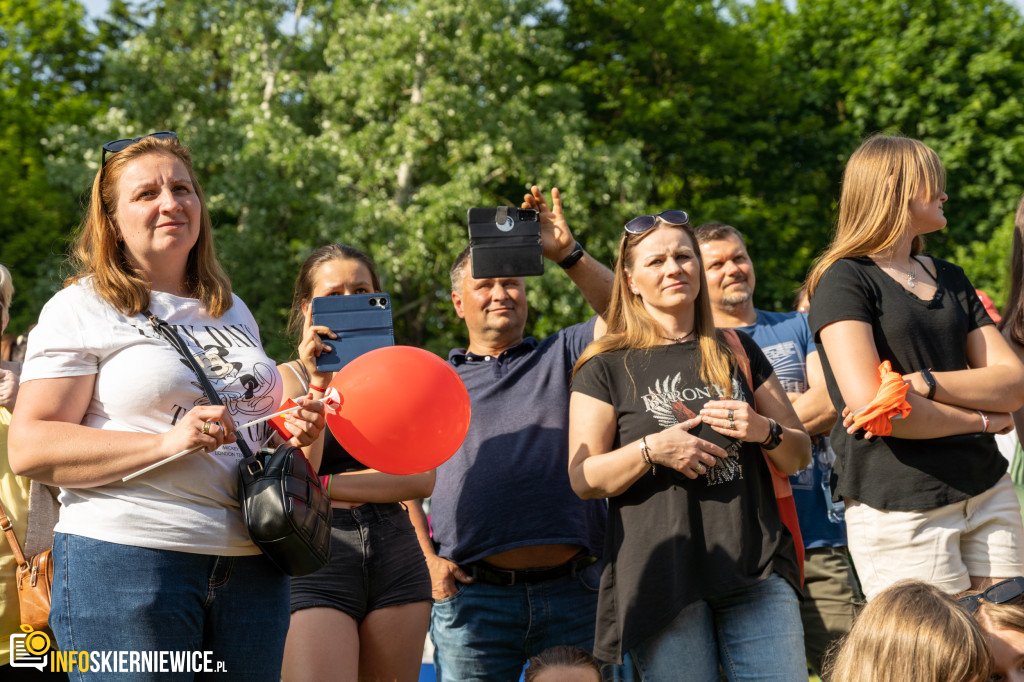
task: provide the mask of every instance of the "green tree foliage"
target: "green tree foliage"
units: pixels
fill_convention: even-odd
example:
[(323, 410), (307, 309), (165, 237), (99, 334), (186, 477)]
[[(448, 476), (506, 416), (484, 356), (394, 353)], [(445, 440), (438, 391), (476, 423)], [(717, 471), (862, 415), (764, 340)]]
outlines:
[[(297, 267), (314, 248), (329, 241), (349, 242), (373, 255), (394, 301), (397, 339), (442, 353), (466, 338), (449, 302), (447, 269), (465, 243), (466, 208), (518, 203), (530, 183), (562, 188), (571, 225), (590, 252), (611, 263), (623, 221), (639, 213), (680, 206), (698, 221), (725, 220), (747, 233), (759, 270), (758, 305), (784, 309), (812, 260), (830, 238), (844, 161), (867, 134), (898, 130), (933, 145), (948, 166), (949, 228), (929, 241), (931, 251), (958, 262), (999, 301), (1003, 298), (1009, 230), (1024, 164), (1020, 83), (1024, 81), (1024, 40), (1019, 12), (1001, 1), (935, 0), (928, 2), (665, 0), (634, 2), (514, 0), (322, 0), (146, 0), (140, 4), (115, 1), (107, 18), (88, 29), (77, 2), (0, 2), (0, 85), (7, 108), (0, 116), (0, 172), (8, 191), (0, 197), (1, 259), (15, 266), (19, 295), (14, 322), (26, 324), (56, 285), (60, 250), (78, 218), (77, 202), (98, 170), (103, 141), (171, 128), (192, 148), (213, 214), (219, 251), (238, 292), (257, 316), (270, 354), (283, 359), (293, 352), (283, 330)], [(533, 332), (540, 336), (588, 314), (581, 298), (557, 267), (529, 285)]]
[(85, 28), (83, 8), (79, 2), (40, 0), (0, 0), (0, 121), (0, 235), (0, 260), (12, 270), (16, 291), (9, 328), (12, 333), (23, 333), (36, 318), (42, 305), (60, 284), (59, 266), (69, 231), (79, 218), (77, 194), (53, 185), (45, 167), (47, 153), (41, 143), (55, 125), (85, 123), (97, 112), (97, 37)]
[(772, 59), (772, 79), (793, 86), (788, 116), (821, 121), (813, 136), (817, 166), (829, 176), (837, 194), (844, 161), (865, 136), (877, 132), (897, 132), (921, 139), (934, 148), (946, 164), (949, 200), (945, 208), (949, 228), (928, 239), (928, 250), (963, 265), (976, 285), (987, 289), (998, 302), (1004, 300), (1012, 219), (1024, 175), (1024, 109), (1021, 105), (1020, 85), (1024, 80), (1024, 34), (1020, 12), (1003, 1), (937, 0), (921, 4), (892, 0), (864, 3), (853, 0), (817, 0), (799, 3), (792, 13), (779, 2), (758, 2), (750, 9), (749, 26)]

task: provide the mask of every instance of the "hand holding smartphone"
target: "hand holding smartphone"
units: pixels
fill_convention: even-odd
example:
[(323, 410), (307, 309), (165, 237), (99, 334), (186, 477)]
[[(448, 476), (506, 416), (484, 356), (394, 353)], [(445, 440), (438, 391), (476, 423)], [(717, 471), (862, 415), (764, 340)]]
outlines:
[(510, 277), (541, 275), (544, 271), (544, 261), (539, 214), (538, 210), (504, 206), (495, 208), (470, 208), (467, 213), (470, 243), (472, 274), (473, 278)]
[(322, 338), (323, 343), (329, 348), (317, 357), (317, 370), (323, 372), (335, 372), (356, 357), (371, 350), (394, 345), (392, 314), (389, 294), (381, 293), (331, 296), (314, 298), (312, 302), (312, 324), (328, 327), (337, 335), (336, 339)]

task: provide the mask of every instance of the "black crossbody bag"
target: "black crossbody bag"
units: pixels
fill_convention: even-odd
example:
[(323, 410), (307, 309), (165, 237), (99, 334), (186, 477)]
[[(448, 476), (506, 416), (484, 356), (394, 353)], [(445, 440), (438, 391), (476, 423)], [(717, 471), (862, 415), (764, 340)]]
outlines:
[[(273, 448), (264, 448), (254, 455), (240, 433), (234, 432), (244, 458), (239, 464), (239, 503), (250, 538), (271, 561), (289, 576), (303, 576), (322, 568), (330, 561), (330, 535), (332, 516), (330, 500), (319, 479), (301, 450), (286, 444)], [(195, 373), (210, 403), (217, 406), (223, 404), (204, 372), (176, 332), (164, 321), (147, 310), (145, 314), (155, 330), (170, 342)]]

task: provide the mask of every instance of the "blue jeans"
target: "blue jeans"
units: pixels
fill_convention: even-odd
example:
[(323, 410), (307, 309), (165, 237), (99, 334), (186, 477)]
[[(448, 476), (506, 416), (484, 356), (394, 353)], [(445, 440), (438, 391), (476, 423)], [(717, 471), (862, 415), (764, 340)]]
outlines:
[(532, 656), (554, 645), (576, 645), (592, 652), (600, 571), (599, 563), (588, 567), (575, 577), (570, 576), (532, 584), (498, 586), (479, 583), (459, 585), (455, 595), (435, 602), (432, 609), (430, 637), (435, 647), (434, 660), (438, 682), (508, 682), (518, 680), (526, 661)]
[(225, 673), (115, 673), (96, 670), (98, 661), (90, 654), (90, 673), (74, 669), (71, 680), (190, 680), (208, 677), (219, 682), (260, 680), (278, 682), (289, 619), (287, 577), (263, 556), (224, 557), (136, 547), (59, 533), (55, 534), (53, 551), (55, 570), (49, 623), (62, 650), (98, 652), (209, 651), (213, 668), (221, 661)]
[(683, 681), (704, 682), (719, 680), (719, 665), (731, 682), (754, 680), (777, 682), (791, 682), (808, 679), (798, 597), (791, 586), (782, 578), (774, 574), (756, 585), (688, 605), (666, 628), (630, 651), (642, 682)]

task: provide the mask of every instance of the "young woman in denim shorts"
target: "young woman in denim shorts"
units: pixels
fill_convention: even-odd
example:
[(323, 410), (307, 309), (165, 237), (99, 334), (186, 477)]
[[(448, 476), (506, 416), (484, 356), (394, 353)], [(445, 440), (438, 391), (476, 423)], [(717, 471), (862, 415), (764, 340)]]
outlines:
[[(285, 681), (417, 680), (431, 609), (431, 588), (428, 570), (403, 500), (427, 497), (433, 490), (435, 472), (406, 476), (389, 475), (367, 468), (349, 455), (326, 428), (319, 474), (330, 476), (330, 492), (333, 499), (332, 563), (317, 572), (291, 581), (291, 616), (282, 675)], [(333, 375), (316, 370), (316, 357), (325, 349), (321, 336), (334, 337), (329, 329), (311, 324), (311, 300), (316, 297), (381, 292), (379, 280), (371, 261), (360, 251), (350, 246), (331, 244), (318, 249), (304, 262), (295, 285), (290, 330), (302, 329), (298, 359), (280, 366), (287, 398), (310, 394), (321, 398)]]
[[(846, 518), (850, 553), (868, 600), (900, 579), (922, 579), (949, 593), (981, 588), (1024, 571), (1024, 535), (1018, 502), (993, 435), (1012, 429), (1010, 413), (1024, 405), (1024, 367), (996, 329), (962, 268), (923, 253), (923, 237), (945, 228), (945, 171), (937, 153), (919, 141), (898, 136), (876, 136), (865, 141), (849, 160), (844, 175), (836, 235), (810, 273), (807, 286), (811, 299), (809, 323), (819, 349), (830, 397), (847, 422), (835, 425), (830, 438), (836, 454), (833, 493), (846, 499)], [(886, 360), (909, 386), (906, 397), (912, 411), (891, 423), (891, 435), (873, 437), (853, 425), (850, 414), (873, 401), (882, 384), (877, 367)]]

